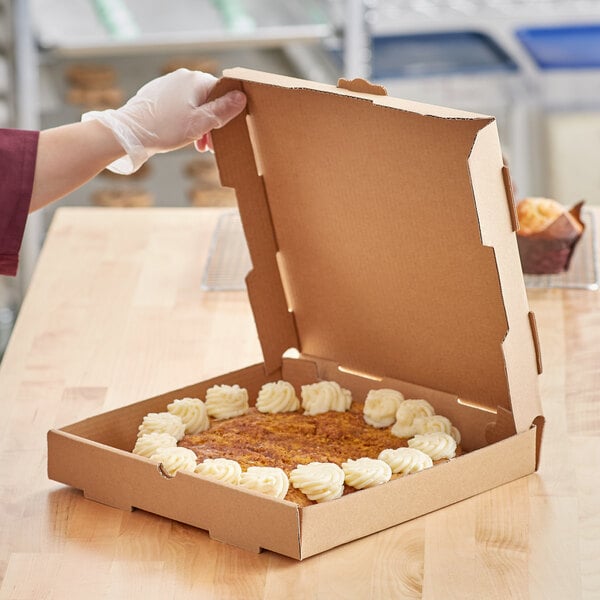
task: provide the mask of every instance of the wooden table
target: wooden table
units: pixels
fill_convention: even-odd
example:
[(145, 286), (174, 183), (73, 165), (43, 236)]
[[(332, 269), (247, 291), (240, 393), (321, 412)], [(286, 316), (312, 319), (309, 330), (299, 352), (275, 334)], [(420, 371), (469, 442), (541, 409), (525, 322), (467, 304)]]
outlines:
[(266, 552), (256, 555), (211, 540), (206, 532), (140, 511), (125, 512), (83, 499), (80, 492), (46, 479), (46, 430), (261, 360), (247, 295), (241, 292), (202, 292), (200, 285), (209, 242), (221, 209), (65, 209), (57, 212), (0, 371), (0, 571), (2, 600), (72, 599), (279, 599), (283, 598), (334, 599), (403, 598), (501, 600), (524, 598), (565, 600), (600, 597), (600, 292), (539, 289), (528, 294), (538, 320), (545, 370), (539, 381), (547, 423), (540, 472), (437, 512), (300, 562)]

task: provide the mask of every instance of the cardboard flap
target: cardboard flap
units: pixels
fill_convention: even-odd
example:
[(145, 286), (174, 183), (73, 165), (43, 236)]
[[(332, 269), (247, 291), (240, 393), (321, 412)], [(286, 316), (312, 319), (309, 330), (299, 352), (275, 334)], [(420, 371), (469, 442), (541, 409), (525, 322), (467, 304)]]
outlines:
[(357, 78), (350, 80), (340, 78), (337, 83), (338, 88), (346, 89), (355, 92), (372, 94), (377, 95), (387, 95), (387, 92), (384, 86), (371, 83), (366, 80), (361, 78)]
[(516, 232), (519, 228), (519, 222), (517, 213), (512, 180), (508, 167), (505, 164), (502, 169), (503, 180), (505, 188), (512, 228)]
[[(239, 86), (248, 96), (247, 115), (212, 133), (223, 184), (235, 187), (254, 267), (249, 287), (262, 347), (272, 359), (293, 345), (304, 355), (322, 357), (348, 369), (414, 383), (447, 392), (477, 404), (511, 411), (511, 394), (524, 404), (516, 422), (518, 432), (528, 429), (539, 410), (535, 381), (536, 367), (526, 299), (502, 173), (503, 163), (493, 118), (251, 71), (237, 69), (226, 72), (214, 94)], [(532, 347), (519, 370), (515, 344), (525, 341)]]
[[(248, 125), (245, 117), (248, 113), (244, 112), (218, 132), (219, 145), (228, 148), (227, 161), (222, 160), (222, 152), (217, 157), (222, 186), (235, 188), (241, 217), (253, 267), (246, 281), (249, 298), (259, 333), (266, 371), (273, 372), (281, 366), (281, 355), (286, 349), (299, 346), (293, 316), (287, 311), (287, 302), (276, 262), (278, 249), (262, 177), (253, 152)], [(232, 80), (220, 80), (218, 95), (228, 91), (241, 88), (240, 83)]]

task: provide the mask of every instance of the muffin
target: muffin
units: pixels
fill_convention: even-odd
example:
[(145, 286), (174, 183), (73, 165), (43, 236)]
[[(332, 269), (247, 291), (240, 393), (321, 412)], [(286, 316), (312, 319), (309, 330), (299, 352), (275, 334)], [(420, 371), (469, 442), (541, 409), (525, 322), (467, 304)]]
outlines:
[(584, 230), (584, 225), (580, 217), (583, 201), (568, 209), (558, 202), (552, 199), (537, 197), (529, 197), (520, 201), (517, 206), (517, 214), (519, 222), (519, 229), (517, 233), (517, 240), (522, 267), (524, 274), (557, 274), (568, 270), (572, 254)]

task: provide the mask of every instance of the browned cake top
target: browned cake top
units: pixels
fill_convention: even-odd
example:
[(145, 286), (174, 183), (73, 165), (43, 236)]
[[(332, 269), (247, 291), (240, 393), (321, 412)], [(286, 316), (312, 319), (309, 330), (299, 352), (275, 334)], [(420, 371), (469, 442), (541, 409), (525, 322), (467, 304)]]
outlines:
[[(302, 411), (274, 414), (263, 414), (253, 407), (244, 415), (220, 421), (212, 420), (210, 429), (198, 434), (185, 436), (178, 445), (194, 450), (200, 461), (209, 458), (225, 458), (236, 460), (244, 470), (251, 466), (281, 467), (288, 476), (297, 465), (313, 462), (332, 462), (340, 465), (347, 460), (365, 457), (376, 458), (383, 449), (407, 446), (407, 441), (390, 434), (390, 428), (377, 429), (366, 424), (363, 418), (363, 404), (354, 402), (348, 412), (329, 412), (313, 416), (304, 415)], [(304, 494), (290, 486), (286, 499), (302, 505), (313, 504)], [(354, 489), (346, 487), (346, 493)]]

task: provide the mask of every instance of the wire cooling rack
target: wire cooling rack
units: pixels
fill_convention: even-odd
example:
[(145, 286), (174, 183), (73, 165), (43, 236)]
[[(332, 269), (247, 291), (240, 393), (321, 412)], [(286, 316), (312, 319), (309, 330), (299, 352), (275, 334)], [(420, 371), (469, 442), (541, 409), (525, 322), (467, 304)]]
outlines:
[(574, 251), (568, 271), (559, 274), (549, 275), (524, 275), (525, 284), (527, 288), (554, 288), (600, 290), (600, 271), (598, 263), (598, 247), (596, 219), (590, 210), (582, 210), (581, 217), (586, 226), (582, 236)]
[(209, 253), (202, 280), (202, 289), (206, 291), (240, 291), (246, 289), (245, 278), (252, 267), (251, 261), (238, 210), (224, 213), (219, 219), (211, 241)]
[[(246, 289), (245, 278), (252, 266), (238, 210), (223, 214), (219, 219), (213, 235), (202, 281), (202, 289), (206, 291), (240, 291)], [(600, 290), (600, 267), (598, 263), (598, 244), (596, 219), (591, 211), (583, 210), (581, 215), (586, 227), (584, 233), (575, 250), (568, 271), (553, 275), (524, 275), (526, 288), (554, 288)]]

